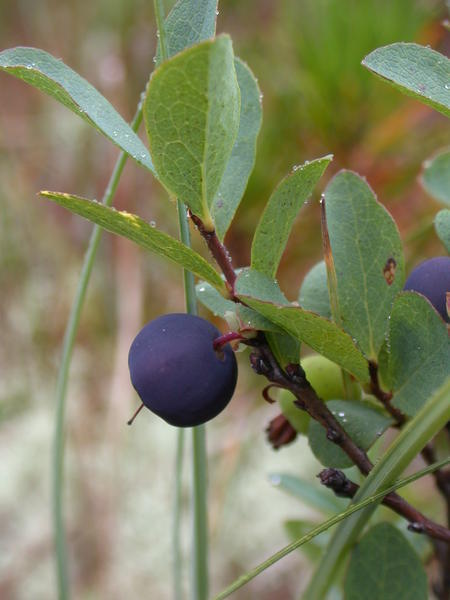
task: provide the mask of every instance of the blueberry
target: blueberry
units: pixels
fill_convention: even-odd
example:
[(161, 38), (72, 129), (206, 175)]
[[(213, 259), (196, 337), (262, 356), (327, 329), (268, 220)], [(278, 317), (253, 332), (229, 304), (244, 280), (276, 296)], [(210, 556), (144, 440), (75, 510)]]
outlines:
[(145, 325), (135, 338), (130, 348), (128, 360), (131, 380), (144, 405), (167, 422), (175, 426), (184, 427), (196, 426), (213, 418), (225, 408), (233, 395), (237, 378), (237, 365), (234, 353), (228, 343), (217, 352), (213, 349), (213, 341), (221, 335), (218, 329), (205, 319), (193, 315), (176, 313), (161, 316)]
[(413, 269), (405, 283), (404, 290), (416, 291), (426, 297), (445, 321), (450, 322), (446, 307), (446, 292), (450, 292), (450, 257), (434, 257), (423, 262)]

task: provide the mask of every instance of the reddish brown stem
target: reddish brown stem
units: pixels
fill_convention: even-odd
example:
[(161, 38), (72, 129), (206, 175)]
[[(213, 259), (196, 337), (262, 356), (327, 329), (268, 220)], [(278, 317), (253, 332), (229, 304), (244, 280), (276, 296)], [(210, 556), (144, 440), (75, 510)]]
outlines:
[[(424, 533), (434, 539), (441, 540), (450, 543), (450, 530), (430, 520), (410, 505), (401, 497), (396, 494), (389, 494), (383, 499), (382, 503), (387, 506), (410, 522), (409, 530), (419, 533)], [(353, 498), (359, 489), (359, 486), (347, 478), (344, 473), (336, 469), (329, 468), (322, 471), (319, 476), (321, 483), (333, 490), (336, 495), (344, 497)]]
[(395, 420), (397, 425), (401, 425), (405, 423), (406, 419), (405, 415), (391, 404), (392, 393), (384, 392), (380, 387), (378, 375), (378, 367), (375, 362), (369, 361), (370, 386), (372, 394), (379, 400)]
[(229, 286), (230, 291), (234, 299), (234, 286), (236, 278), (236, 275), (232, 265), (232, 260), (228, 251), (218, 238), (216, 234), (215, 230), (209, 231), (205, 228), (200, 218), (193, 214), (189, 213), (192, 221), (205, 241), (213, 257), (222, 271)]
[[(297, 397), (296, 404), (302, 409), (307, 411), (310, 416), (322, 424), (326, 430), (328, 439), (340, 446), (362, 473), (367, 475), (373, 466), (366, 453), (354, 443), (329, 410), (324, 402), (318, 397), (306, 378), (303, 369), (298, 365), (289, 365), (285, 372), (280, 368), (267, 344), (262, 333), (259, 338), (246, 342), (255, 348), (251, 356), (251, 364), (255, 371), (264, 375), (270, 381), (287, 389)], [(385, 497), (385, 503), (408, 520), (411, 524), (411, 529), (419, 533), (425, 533), (435, 539), (450, 542), (450, 530), (430, 520), (395, 493), (392, 493)]]

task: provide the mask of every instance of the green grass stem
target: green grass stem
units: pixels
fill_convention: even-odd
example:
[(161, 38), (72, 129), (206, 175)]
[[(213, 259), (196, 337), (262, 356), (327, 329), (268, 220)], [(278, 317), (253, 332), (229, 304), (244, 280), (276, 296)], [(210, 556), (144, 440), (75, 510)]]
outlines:
[[(67, 547), (64, 523), (63, 498), (64, 468), (65, 422), (67, 390), (70, 367), (74, 344), (86, 295), (87, 289), (101, 237), (102, 230), (99, 226), (95, 226), (92, 232), (81, 270), (76, 292), (65, 331), (60, 368), (58, 372), (56, 391), (56, 412), (52, 459), (52, 509), (58, 596), (59, 600), (67, 600), (69, 596), (69, 582), (67, 558)], [(111, 205), (124, 167), (128, 158), (126, 152), (121, 152), (118, 158), (101, 202), (107, 206)], [(137, 131), (142, 120), (142, 111), (139, 107), (131, 124), (132, 131)]]

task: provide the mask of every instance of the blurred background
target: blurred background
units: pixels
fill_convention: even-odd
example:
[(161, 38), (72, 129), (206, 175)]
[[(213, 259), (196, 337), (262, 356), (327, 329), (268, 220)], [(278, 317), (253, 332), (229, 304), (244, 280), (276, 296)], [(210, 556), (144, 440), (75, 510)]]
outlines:
[[(345, 167), (363, 174), (398, 223), (404, 243), (408, 266), (444, 251), (431, 224), (439, 206), (423, 192), (417, 180), (424, 160), (448, 142), (448, 124), (438, 113), (404, 97), (366, 71), (359, 63), (375, 47), (398, 41), (414, 41), (447, 53), (450, 41), (441, 22), (447, 14), (442, 0), (228, 0), (219, 7), (218, 30), (231, 33), (236, 53), (252, 67), (263, 93), (264, 119), (258, 145), (257, 163), (245, 196), (226, 241), (238, 267), (248, 265), (254, 226), (274, 186), (294, 165), (332, 152), (335, 158), (314, 198), (338, 169)], [(100, 200), (119, 151), (60, 104), (4, 73), (0, 74), (0, 437), (1, 468), (0, 501), (0, 599), (45, 600), (56, 598), (52, 549), (50, 490), (50, 462), (55, 402), (55, 385), (63, 335), (91, 225), (36, 196), (40, 189), (58, 190)], [(128, 379), (127, 354), (131, 340), (145, 322), (160, 314), (185, 308), (180, 269), (106, 233), (94, 269), (75, 349), (68, 400), (65, 508), (74, 599), (171, 598), (171, 517), (176, 430), (145, 411), (130, 429), (125, 424), (139, 403)], [(216, 591), (290, 541), (283, 523), (289, 519), (321, 520), (323, 515), (275, 488), (269, 474), (285, 472), (311, 479), (320, 470), (303, 439), (275, 453), (265, 440), (264, 428), (278, 410), (261, 399), (262, 381), (251, 372), (242, 353), (238, 389), (228, 409), (208, 426), (209, 482), (212, 589)], [(20, 45), (40, 47), (60, 58), (98, 88), (129, 121), (153, 64), (156, 37), (152, 3), (146, 0), (3, 0), (0, 4), (0, 49)], [(311, 201), (301, 210), (277, 278), (289, 298), (294, 300), (306, 271), (322, 257), (318, 201)], [(146, 171), (128, 162), (114, 205), (155, 221), (160, 228), (176, 236), (176, 210)], [(310, 556), (298, 552), (287, 557), (233, 597), (266, 600), (299, 598), (311, 571)], [(190, 552), (189, 488), (191, 479), (188, 443), (184, 473), (185, 506), (183, 540), (186, 562)], [(433, 488), (426, 480), (407, 493), (439, 519), (443, 507), (432, 504)], [(194, 237), (195, 248), (204, 254), (202, 244)]]

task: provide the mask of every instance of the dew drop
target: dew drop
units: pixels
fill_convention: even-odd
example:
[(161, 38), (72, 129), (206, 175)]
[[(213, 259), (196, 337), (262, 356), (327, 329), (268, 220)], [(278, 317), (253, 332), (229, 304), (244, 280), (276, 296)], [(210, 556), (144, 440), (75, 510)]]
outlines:
[(199, 292), (204, 292), (205, 291), (205, 287), (203, 286), (199, 288)]
[(157, 62), (157, 58), (155, 55), (152, 60), (153, 60), (153, 63), (156, 63)]
[(216, 10), (215, 13), (217, 17), (219, 14), (219, 10)]
[(156, 226), (156, 222), (152, 220), (151, 222), (150, 220), (150, 226), (153, 228), (157, 227)]
[(142, 159), (146, 159), (147, 157), (146, 153), (141, 153), (140, 155)]
[(262, 92), (259, 94), (259, 101), (262, 102), (264, 96)]
[(338, 412), (338, 416), (340, 417), (344, 417), (345, 415), (345, 413), (341, 411), (342, 412)]
[(450, 89), (450, 84), (445, 84), (444, 87), (447, 91), (448, 90)]
[(118, 136), (118, 132), (117, 131), (113, 131), (113, 136), (116, 137)]
[(29, 65), (26, 65), (26, 69), (29, 70), (31, 70), (33, 68), (31, 64), (27, 64)]
[(157, 38), (159, 39), (160, 38), (160, 34), (159, 30), (157, 30), (156, 35)]

